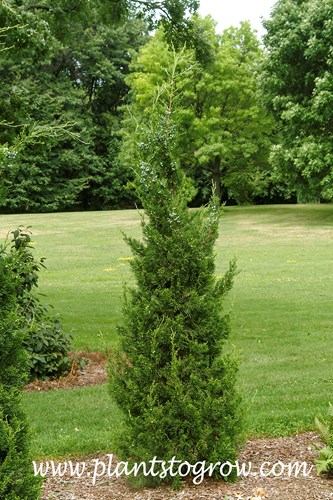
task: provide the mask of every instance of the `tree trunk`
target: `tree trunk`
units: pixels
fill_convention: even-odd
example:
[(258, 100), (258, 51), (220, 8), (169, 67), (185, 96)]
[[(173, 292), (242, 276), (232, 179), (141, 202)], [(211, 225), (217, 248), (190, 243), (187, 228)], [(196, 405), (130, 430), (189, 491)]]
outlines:
[(220, 166), (221, 161), (219, 156), (216, 156), (209, 164), (207, 168), (212, 173), (213, 193), (218, 198), (219, 202), (221, 202), (222, 196), (221, 175)]

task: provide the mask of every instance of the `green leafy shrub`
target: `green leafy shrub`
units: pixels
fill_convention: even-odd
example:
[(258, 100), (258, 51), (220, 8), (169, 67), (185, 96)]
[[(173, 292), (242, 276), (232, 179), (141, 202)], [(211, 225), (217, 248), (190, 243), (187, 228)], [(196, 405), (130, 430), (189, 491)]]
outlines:
[(42, 379), (58, 377), (70, 370), (71, 363), (68, 357), (71, 346), (71, 336), (62, 330), (61, 324), (57, 318), (50, 315), (47, 307), (41, 304), (40, 299), (34, 292), (38, 287), (39, 272), (44, 266), (44, 258), (37, 260), (32, 253), (33, 247), (29, 231), (19, 228), (12, 232), (13, 238), (11, 247), (6, 249), (7, 262), (13, 274), (18, 278), (15, 290), (18, 306), (19, 315), (23, 318), (23, 326), (25, 333), (24, 345), (29, 354), (30, 379), (38, 378)]
[(4, 247), (0, 245), (0, 379), (0, 498), (8, 500), (37, 500), (40, 496), (40, 480), (33, 475), (31, 459), (29, 455), (29, 435), (26, 416), (22, 406), (22, 389), (27, 379), (28, 369), (28, 355), (23, 345), (24, 335), (22, 317), (18, 312), (16, 290), (21, 284), (20, 279), (17, 274), (13, 274), (11, 268), (8, 264)]
[[(174, 132), (169, 116), (143, 130), (143, 136), (138, 139), (141, 157), (136, 178), (136, 190), (149, 220), (142, 217), (143, 242), (126, 236), (134, 257), (130, 264), (138, 286), (126, 291), (123, 326), (119, 329), (121, 348), (110, 357), (109, 374), (110, 392), (124, 412), (126, 425), (117, 445), (117, 452), (122, 458), (134, 463), (143, 462), (147, 463), (155, 457), (167, 462), (173, 458), (192, 464), (202, 461), (209, 463), (235, 461), (241, 441), (242, 425), (239, 394), (236, 388), (237, 363), (222, 351), (229, 332), (228, 316), (222, 312), (223, 298), (232, 286), (236, 263), (232, 261), (224, 277), (215, 278), (214, 246), (218, 233), (220, 210), (217, 199), (213, 199), (206, 209), (192, 211), (186, 206), (193, 195), (191, 184), (180, 168), (173, 154)], [(178, 474), (172, 479), (169, 473), (164, 479), (177, 485), (181, 478)], [(236, 478), (231, 473), (226, 479)]]
[(317, 468), (318, 474), (325, 472), (333, 475), (333, 406), (330, 402), (328, 412), (328, 421), (320, 417), (315, 417), (315, 423), (318, 431), (323, 441), (326, 446), (322, 448), (317, 448), (319, 452), (319, 457), (315, 460)]
[(30, 372), (30, 378), (34, 379), (37, 378), (42, 379), (46, 377), (55, 378), (63, 374), (68, 372), (71, 366), (71, 362), (69, 358), (69, 354), (71, 346), (71, 339), (70, 335), (62, 330), (61, 324), (57, 319), (45, 316), (44, 321), (32, 322), (29, 324), (28, 335), (25, 344), (27, 350), (30, 356), (29, 360)]

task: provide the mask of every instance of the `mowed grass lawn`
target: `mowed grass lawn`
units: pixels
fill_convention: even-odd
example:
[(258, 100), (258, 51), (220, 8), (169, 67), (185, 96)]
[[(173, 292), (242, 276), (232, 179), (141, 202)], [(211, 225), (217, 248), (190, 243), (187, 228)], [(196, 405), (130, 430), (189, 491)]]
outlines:
[[(247, 409), (248, 435), (285, 435), (313, 428), (314, 415), (325, 414), (329, 400), (333, 402), (333, 205), (276, 206), (232, 207), (226, 209), (221, 219), (220, 232), (216, 247), (216, 275), (223, 274), (230, 259), (236, 255), (239, 272), (234, 285), (224, 308), (231, 311), (231, 334), (227, 347), (240, 358), (239, 383)], [(64, 328), (74, 331), (74, 349), (100, 350), (117, 344), (117, 325), (121, 320), (121, 305), (124, 283), (133, 283), (129, 263), (130, 252), (123, 240), (122, 231), (132, 236), (141, 237), (140, 218), (137, 211), (95, 212), (0, 216), (0, 231), (2, 236), (19, 225), (32, 226), (37, 256), (46, 256), (47, 270), (41, 273), (40, 292), (47, 294), (46, 302), (52, 304), (61, 315)], [(108, 396), (106, 386), (47, 393), (25, 394), (25, 401), (34, 433), (34, 454), (40, 456), (52, 456), (110, 450), (114, 434), (121, 423), (121, 415)]]

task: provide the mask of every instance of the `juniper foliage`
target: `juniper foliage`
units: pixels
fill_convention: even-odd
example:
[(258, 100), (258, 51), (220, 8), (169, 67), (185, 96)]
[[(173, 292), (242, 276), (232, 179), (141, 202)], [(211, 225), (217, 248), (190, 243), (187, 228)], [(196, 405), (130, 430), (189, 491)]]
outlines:
[(8, 500), (37, 500), (40, 496), (40, 480), (33, 475), (32, 465), (29, 454), (29, 434), (26, 416), (22, 404), (22, 390), (28, 374), (28, 356), (23, 346), (24, 337), (21, 318), (17, 311), (17, 304), (16, 291), (19, 279), (18, 275), (13, 274), (7, 258), (4, 258), (3, 247), (0, 247), (0, 364), (1, 368), (0, 373), (0, 498)]
[[(215, 197), (206, 208), (194, 211), (188, 209), (188, 202), (194, 195), (191, 183), (180, 168), (173, 154), (174, 131), (169, 110), (167, 115), (148, 128), (141, 124), (142, 138), (138, 145), (140, 159), (135, 184), (136, 190), (145, 212), (142, 218), (143, 240), (124, 236), (133, 254), (131, 266), (138, 286), (126, 289), (123, 322), (120, 332), (120, 350), (111, 357), (109, 368), (109, 390), (125, 413), (125, 427), (117, 443), (118, 453), (122, 458), (134, 462), (148, 462), (155, 457), (159, 460), (169, 461), (173, 458), (193, 464), (204, 460), (209, 463), (235, 461), (241, 440), (242, 421), (239, 396), (236, 386), (237, 363), (222, 350), (229, 333), (228, 316), (222, 312), (223, 297), (232, 287), (236, 265), (232, 260), (226, 274), (218, 279), (215, 275), (214, 246), (217, 237), (221, 209)], [(179, 474), (172, 479), (167, 473), (165, 481), (180, 482)]]

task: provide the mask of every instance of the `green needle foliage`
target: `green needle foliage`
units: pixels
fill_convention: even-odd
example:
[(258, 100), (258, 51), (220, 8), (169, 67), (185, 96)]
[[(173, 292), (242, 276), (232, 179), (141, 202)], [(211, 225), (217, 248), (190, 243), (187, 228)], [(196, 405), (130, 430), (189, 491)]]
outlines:
[(7, 259), (3, 258), (3, 248), (0, 247), (0, 380), (0, 498), (8, 500), (34, 500), (39, 498), (39, 479), (34, 477), (29, 452), (28, 430), (26, 416), (22, 406), (22, 390), (27, 378), (28, 368), (28, 356), (23, 346), (24, 336), (20, 317), (17, 313), (17, 305), (16, 292), (18, 277), (12, 273)]
[[(208, 463), (235, 461), (240, 441), (241, 427), (240, 399), (235, 386), (237, 365), (221, 348), (228, 335), (228, 316), (221, 314), (223, 297), (232, 286), (235, 270), (235, 261), (231, 262), (228, 270), (222, 279), (214, 276), (214, 243), (218, 235), (220, 208), (215, 198), (206, 209), (192, 211), (186, 206), (194, 194), (190, 181), (183, 173), (174, 157), (175, 132), (171, 121), (169, 113), (144, 130), (139, 143), (139, 163), (135, 187), (148, 219), (142, 218), (143, 241), (125, 236), (133, 254), (131, 265), (138, 286), (125, 293), (124, 323), (120, 331), (122, 349), (111, 357), (109, 371), (111, 393), (125, 414), (126, 425), (117, 445), (119, 455), (130, 461), (147, 463), (155, 457), (159, 460), (170, 461), (172, 457), (193, 464), (204, 460)], [(175, 486), (180, 482), (180, 476), (174, 478)]]

